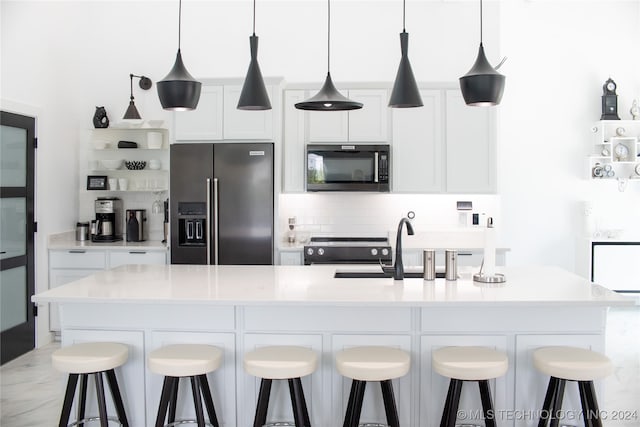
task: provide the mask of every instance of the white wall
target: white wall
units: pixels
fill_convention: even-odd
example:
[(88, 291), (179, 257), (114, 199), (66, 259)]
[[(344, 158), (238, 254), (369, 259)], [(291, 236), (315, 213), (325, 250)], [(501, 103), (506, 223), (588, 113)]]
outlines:
[[(509, 59), (502, 70), (508, 78), (500, 113), (499, 150), (499, 183), (503, 244), (512, 248), (509, 262), (554, 264), (573, 269), (573, 240), (582, 200), (606, 200), (601, 211), (617, 202), (638, 215), (638, 182), (621, 195), (607, 183), (593, 183), (584, 179), (584, 159), (591, 123), (599, 118), (601, 85), (610, 74), (619, 84), (621, 112), (626, 115), (632, 98), (640, 98), (640, 58), (637, 54), (640, 37), (640, 1), (553, 1), (507, 0), (485, 2), (484, 40), (488, 58), (495, 64), (504, 53)], [(91, 120), (96, 105), (104, 105), (112, 121), (120, 120), (129, 102), (129, 73), (148, 75), (154, 82), (163, 78), (172, 66), (177, 48), (177, 1), (1, 1), (0, 94), (4, 106), (21, 105), (43, 113), (38, 117), (39, 138), (37, 181), (38, 252), (37, 289), (42, 290), (47, 284), (46, 235), (73, 229), (78, 211), (78, 132), (92, 127)], [(399, 59), (399, 36), (402, 29), (402, 1), (333, 0), (331, 70), (335, 81), (393, 81)], [(326, 72), (326, 3), (322, 1), (266, 1), (258, 1), (256, 34), (260, 37), (259, 60), (265, 76), (283, 76), (289, 82), (317, 82), (319, 86)], [(456, 81), (474, 62), (478, 44), (478, 3), (474, 1), (411, 1), (407, 1), (407, 30), (410, 34), (410, 58), (418, 81)], [(252, 1), (205, 1), (183, 1), (182, 51), (185, 64), (192, 74), (201, 78), (242, 77), (248, 64)], [(136, 105), (144, 118), (170, 120), (171, 115), (160, 108), (155, 89), (144, 91), (135, 87)], [(439, 196), (415, 196), (420, 206), (441, 202)], [(400, 200), (402, 214), (409, 203)]]

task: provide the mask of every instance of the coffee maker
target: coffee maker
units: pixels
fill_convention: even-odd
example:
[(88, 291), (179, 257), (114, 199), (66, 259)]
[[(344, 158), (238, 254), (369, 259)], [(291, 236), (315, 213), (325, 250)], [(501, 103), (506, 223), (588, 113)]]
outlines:
[(117, 198), (98, 198), (95, 202), (95, 207), (96, 219), (92, 223), (91, 229), (92, 233), (91, 237), (93, 242), (112, 242), (122, 240), (122, 236), (118, 233), (122, 228), (121, 219), (122, 221), (122, 201)]

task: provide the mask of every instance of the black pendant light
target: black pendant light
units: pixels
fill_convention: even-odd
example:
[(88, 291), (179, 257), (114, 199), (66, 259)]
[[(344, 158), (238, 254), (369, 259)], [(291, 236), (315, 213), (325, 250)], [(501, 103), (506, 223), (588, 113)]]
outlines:
[(181, 111), (192, 110), (196, 108), (200, 97), (201, 87), (201, 83), (195, 80), (190, 74), (185, 67), (182, 60), (180, 47), (181, 25), (181, 0), (180, 0), (179, 5), (178, 51), (174, 65), (167, 76), (162, 80), (157, 82), (157, 88), (160, 101), (163, 109), (177, 111)]
[(250, 38), (250, 42), (251, 58), (248, 71), (245, 79), (237, 107), (237, 109), (244, 110), (268, 110), (272, 108), (257, 59), (258, 42), (258, 38), (255, 34), (255, 0), (253, 1), (253, 34)]
[(358, 109), (362, 108), (363, 104), (359, 102), (353, 101), (342, 95), (335, 87), (332, 81), (330, 73), (330, 0), (328, 0), (328, 21), (327, 54), (327, 64), (328, 72), (324, 84), (318, 93), (312, 97), (304, 101), (295, 104), (295, 108), (303, 110), (326, 111), (337, 111)]
[(409, 34), (405, 31), (405, 0), (403, 0), (403, 31), (400, 35), (401, 49), (401, 58), (388, 106), (394, 108), (398, 108), (421, 107), (423, 104), (411, 66), (408, 56), (408, 38)]
[(464, 76), (459, 79), (460, 83), (460, 87), (466, 104), (472, 106), (492, 106), (500, 103), (503, 93), (505, 81), (505, 77), (496, 71), (504, 62), (504, 60), (494, 69), (488, 61), (485, 55), (482, 40), (482, 0), (480, 0), (480, 43), (478, 55), (474, 64), (470, 70)]
[(146, 90), (150, 89), (152, 85), (152, 81), (147, 77), (130, 74), (130, 100), (129, 105), (127, 109), (123, 118), (125, 120), (135, 120), (142, 119), (134, 103), (133, 88), (133, 78), (135, 77), (140, 79), (139, 84), (140, 88)]

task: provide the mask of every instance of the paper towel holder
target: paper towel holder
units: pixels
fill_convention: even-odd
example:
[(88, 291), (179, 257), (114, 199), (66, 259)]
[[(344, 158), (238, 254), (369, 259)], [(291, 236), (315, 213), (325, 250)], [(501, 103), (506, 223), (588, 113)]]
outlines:
[[(473, 275), (473, 282), (488, 283), (497, 284), (506, 282), (506, 278), (504, 274), (496, 273), (492, 275), (488, 275), (483, 273), (484, 261), (484, 257), (480, 267), (479, 272)], [(487, 228), (493, 228), (494, 224), (493, 223), (493, 218), (489, 217), (487, 221)]]

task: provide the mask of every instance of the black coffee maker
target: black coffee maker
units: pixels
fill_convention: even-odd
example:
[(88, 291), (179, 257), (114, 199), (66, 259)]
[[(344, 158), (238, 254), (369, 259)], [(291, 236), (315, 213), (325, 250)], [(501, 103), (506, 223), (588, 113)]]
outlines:
[(98, 198), (95, 202), (95, 207), (96, 219), (92, 221), (91, 230), (91, 239), (95, 242), (114, 242), (122, 239), (118, 232), (123, 226), (120, 224), (122, 212), (122, 201), (117, 198)]

